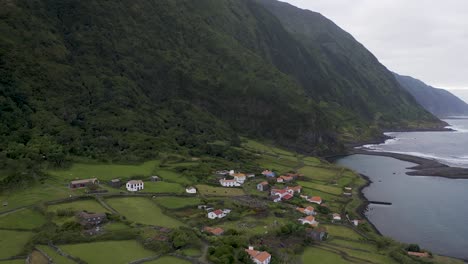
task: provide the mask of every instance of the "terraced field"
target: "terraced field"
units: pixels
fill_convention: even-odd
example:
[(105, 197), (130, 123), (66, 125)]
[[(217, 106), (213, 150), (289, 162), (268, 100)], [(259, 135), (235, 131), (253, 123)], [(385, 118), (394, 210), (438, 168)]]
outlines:
[(143, 224), (150, 225), (160, 226), (164, 227), (173, 228), (178, 227), (183, 225), (181, 222), (166, 215), (162, 212), (161, 208), (156, 205), (156, 203), (148, 198), (138, 197), (127, 197), (123, 198), (115, 198), (107, 199), (106, 201), (109, 205), (127, 218), (128, 220)]
[(145, 249), (136, 241), (130, 240), (124, 241), (111, 241), (75, 244), (61, 246), (62, 250), (73, 256), (78, 257), (89, 263), (102, 263), (125, 264), (129, 263), (129, 262), (155, 255), (155, 253)]

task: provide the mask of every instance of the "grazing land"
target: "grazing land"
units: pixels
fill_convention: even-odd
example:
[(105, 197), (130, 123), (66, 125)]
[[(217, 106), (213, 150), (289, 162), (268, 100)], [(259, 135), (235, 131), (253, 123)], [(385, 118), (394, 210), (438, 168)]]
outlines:
[(62, 250), (73, 256), (78, 257), (89, 263), (106, 263), (125, 264), (129, 262), (148, 257), (155, 255), (154, 252), (145, 249), (136, 241), (128, 240), (130, 241), (110, 241), (65, 245), (59, 246)]
[(163, 181), (158, 181), (160, 182), (145, 182), (144, 188), (143, 192), (162, 193), (175, 193), (179, 194), (185, 192), (185, 190), (180, 184), (176, 183), (167, 182)]
[(71, 202), (55, 204), (53, 205), (49, 205), (47, 208), (48, 211), (55, 212), (59, 210), (68, 209), (69, 209), (76, 212), (79, 211), (84, 211), (97, 213), (102, 212), (107, 212), (109, 211), (100, 205), (102, 204), (98, 203), (95, 199), (87, 199), (85, 200), (79, 200)]
[(163, 256), (153, 261), (147, 262), (144, 263), (149, 264), (189, 264), (192, 263), (186, 260), (170, 256)]
[(23, 209), (18, 211), (2, 215), (0, 215), (0, 228), (9, 229), (32, 229), (37, 228), (41, 226), (47, 222), (44, 216), (38, 212), (31, 209)]
[(22, 253), (23, 248), (26, 243), (30, 240), (34, 233), (28, 232), (4, 230), (0, 230), (0, 259), (15, 256)]
[(201, 203), (201, 199), (194, 197), (159, 197), (154, 200), (161, 206), (170, 209), (178, 209), (186, 207), (195, 206)]
[(41, 250), (49, 256), (55, 263), (66, 264), (75, 264), (75, 262), (57, 253), (55, 250), (48, 246), (44, 245), (40, 245), (36, 247)]
[(150, 225), (161, 226), (171, 228), (182, 226), (183, 224), (177, 220), (170, 217), (166, 215), (162, 212), (161, 208), (156, 205), (156, 203), (148, 198), (136, 197), (127, 197), (123, 198), (112, 198), (107, 200), (107, 203), (121, 214), (125, 216), (128, 220), (143, 224)]
[(215, 196), (240, 196), (245, 195), (245, 192), (240, 188), (230, 188), (216, 187), (205, 185), (196, 185), (196, 187), (200, 193), (200, 194), (204, 195)]

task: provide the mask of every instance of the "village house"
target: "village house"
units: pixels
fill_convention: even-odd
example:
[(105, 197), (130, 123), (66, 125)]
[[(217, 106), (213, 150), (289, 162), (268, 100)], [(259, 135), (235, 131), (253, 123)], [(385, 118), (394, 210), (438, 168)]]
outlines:
[(229, 215), (230, 211), (229, 209), (223, 209), (225, 210), (217, 209), (219, 210), (215, 210), (208, 213), (207, 216), (210, 219), (219, 219), (224, 218), (228, 213)]
[(254, 178), (256, 175), (253, 173), (249, 173), (248, 175), (247, 173), (247, 178)]
[(316, 214), (315, 211), (314, 207), (310, 206), (309, 206), (305, 208), (299, 208), (299, 207), (295, 209), (302, 213), (308, 215), (314, 215)]
[(352, 188), (350, 187), (345, 187), (345, 189), (344, 187), (345, 191), (350, 192), (352, 191)]
[(127, 190), (133, 192), (139, 191), (144, 189), (144, 182), (141, 180), (131, 180), (127, 182), (126, 187)]
[(197, 192), (196, 188), (192, 186), (186, 188), (186, 193), (192, 194), (196, 194)]
[(304, 176), (303, 174), (293, 173), (287, 173), (286, 175), (291, 177), (295, 180), (297, 180), (303, 178)]
[(352, 196), (352, 193), (346, 192), (345, 193), (344, 191), (343, 196), (350, 197)]
[(90, 185), (94, 185), (99, 184), (99, 182), (97, 178), (90, 178), (92, 179), (87, 179), (77, 180), (71, 181), (69, 185), (69, 188), (73, 189), (80, 188), (84, 188)]
[(161, 181), (160, 177), (158, 176), (151, 176), (150, 179), (151, 182), (154, 182)]
[(219, 181), (221, 185), (221, 186), (226, 187), (240, 187), (241, 185), (240, 183), (233, 179), (234, 180), (227, 180), (224, 178)]
[(323, 202), (322, 201), (321, 197), (317, 196), (314, 196), (310, 198), (307, 198), (307, 202), (308, 201), (312, 203), (315, 203), (319, 205)]
[(296, 193), (300, 194), (302, 189), (303, 188), (299, 185), (292, 187), (289, 186), (285, 188), (288, 192), (291, 192), (292, 191), (293, 196)]
[(204, 232), (209, 233), (216, 236), (222, 235), (224, 233), (224, 229), (217, 227), (218, 228), (206, 227), (203, 230)]
[(244, 183), (246, 179), (246, 175), (242, 173), (233, 173), (235, 174), (230, 175), (234, 177), (234, 181), (235, 179), (238, 183), (242, 184)]
[(341, 221), (341, 217), (340, 214), (336, 213), (333, 213), (332, 216), (333, 221)]
[(262, 191), (267, 191), (269, 189), (269, 185), (268, 182), (264, 181), (257, 184), (257, 190)]
[(277, 175), (272, 171), (268, 170), (264, 170), (262, 173), (262, 175), (266, 176), (267, 177), (274, 177)]
[(316, 220), (315, 222), (315, 217), (313, 216), (306, 216), (308, 217), (300, 218), (297, 220), (299, 221), (303, 224), (308, 224), (315, 227), (316, 225), (317, 227), (319, 223)]
[(80, 224), (86, 228), (90, 228), (99, 225), (103, 223), (107, 220), (107, 217), (105, 213), (89, 213), (82, 211), (76, 215), (77, 219)]
[(281, 197), (278, 195), (271, 195), (270, 197), (270, 201), (271, 200), (276, 203), (276, 202), (280, 202), (281, 201)]
[(277, 182), (286, 183), (291, 182), (295, 179), (291, 176), (287, 176), (283, 175), (277, 178)]
[(307, 228), (306, 231), (306, 237), (307, 237), (315, 241), (322, 241), (326, 239), (328, 235), (327, 234), (326, 229), (322, 228), (317, 228), (311, 229), (313, 228)]
[(244, 250), (249, 254), (249, 255), (253, 262), (257, 264), (269, 264), (271, 260), (271, 254), (265, 251), (261, 251), (253, 250), (255, 249), (251, 246), (249, 246), (249, 248)]
[(109, 183), (110, 186), (114, 188), (120, 188), (122, 185), (122, 183), (120, 179), (112, 179)]

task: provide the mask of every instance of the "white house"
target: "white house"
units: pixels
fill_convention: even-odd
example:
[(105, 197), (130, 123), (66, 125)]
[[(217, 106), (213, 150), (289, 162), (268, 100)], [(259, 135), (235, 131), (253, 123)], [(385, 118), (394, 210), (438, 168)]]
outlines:
[(257, 190), (262, 191), (267, 191), (269, 189), (269, 185), (268, 182), (264, 181), (257, 184)]
[(126, 187), (127, 190), (130, 191), (134, 192), (139, 191), (144, 189), (144, 182), (140, 180), (131, 180), (127, 182)]
[(341, 221), (341, 217), (340, 214), (336, 213), (335, 213), (332, 215), (333, 221)]
[(207, 214), (207, 217), (210, 219), (215, 219), (219, 218), (220, 219), (225, 217), (230, 211), (231, 210), (223, 210), (217, 209), (219, 210), (212, 211)]
[(295, 208), (299, 211), (304, 214), (309, 215), (314, 215), (316, 214), (315, 211), (314, 207), (310, 206), (309, 206), (305, 208)]
[(246, 179), (246, 175), (242, 173), (234, 173), (232, 176), (234, 177), (234, 181), (235, 179), (238, 183), (242, 184), (244, 183)]
[(241, 186), (241, 184), (235, 180), (227, 180), (224, 178), (219, 181), (222, 186), (225, 187), (237, 187)]
[(318, 224), (317, 220), (316, 222), (314, 216), (308, 216), (304, 218), (299, 218), (298, 220), (303, 224), (308, 224), (313, 226), (317, 226)]
[(192, 194), (196, 194), (197, 192), (196, 188), (192, 186), (186, 188), (186, 193)]
[(265, 251), (261, 251), (253, 250), (255, 249), (251, 246), (249, 246), (249, 248), (245, 250), (249, 255), (253, 262), (257, 264), (269, 264), (271, 260), (271, 254)]

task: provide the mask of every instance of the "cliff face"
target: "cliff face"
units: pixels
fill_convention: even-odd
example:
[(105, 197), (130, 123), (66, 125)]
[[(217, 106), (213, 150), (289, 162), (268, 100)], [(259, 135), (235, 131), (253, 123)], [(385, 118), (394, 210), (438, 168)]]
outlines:
[(395, 73), (395, 77), (404, 88), (408, 90), (423, 107), (433, 114), (441, 118), (451, 116), (464, 115), (468, 115), (468, 104), (448, 91), (443, 89), (435, 88), (426, 84), (423, 82), (412, 77), (399, 75)]

